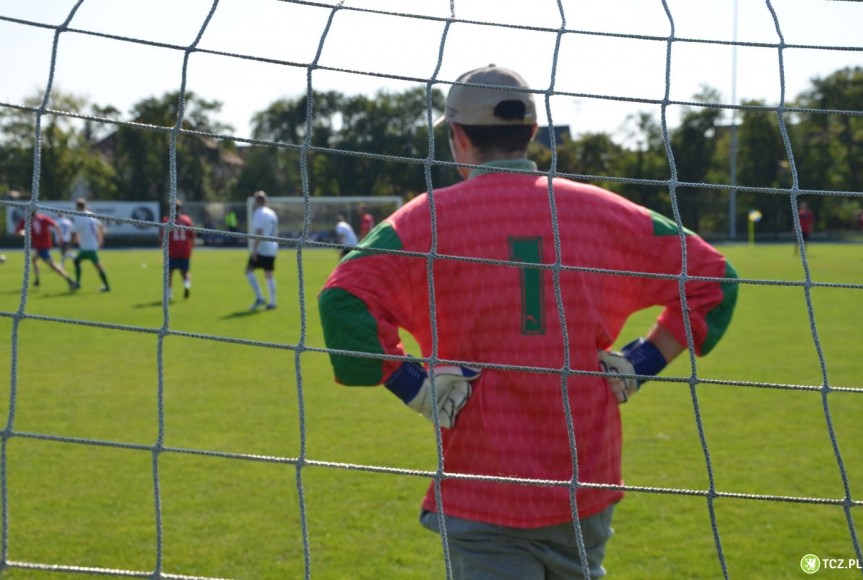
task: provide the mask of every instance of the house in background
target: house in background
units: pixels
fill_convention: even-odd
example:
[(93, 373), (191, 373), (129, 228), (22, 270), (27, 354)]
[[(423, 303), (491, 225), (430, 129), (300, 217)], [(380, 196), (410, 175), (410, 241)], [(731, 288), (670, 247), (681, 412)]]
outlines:
[(539, 126), (535, 140), (536, 142), (541, 144), (550, 150), (553, 137), (555, 143), (558, 144), (572, 140), (571, 132), (569, 125), (562, 125), (553, 127), (543, 126)]

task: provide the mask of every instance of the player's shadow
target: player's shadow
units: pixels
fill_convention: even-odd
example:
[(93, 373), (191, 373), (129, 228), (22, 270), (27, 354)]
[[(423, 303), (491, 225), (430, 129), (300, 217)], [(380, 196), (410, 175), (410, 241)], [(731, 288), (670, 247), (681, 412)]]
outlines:
[(266, 310), (243, 310), (239, 311), (235, 311), (227, 314), (221, 317), (222, 320), (241, 318), (255, 315), (260, 314), (266, 312)]
[(161, 307), (163, 303), (162, 300), (157, 300), (155, 301), (135, 304), (133, 308), (148, 308)]
[[(39, 291), (31, 289), (28, 292), (28, 302), (32, 299), (48, 299), (67, 298), (76, 296), (78, 293), (69, 290), (57, 291)], [(21, 296), (22, 292), (19, 290), (14, 290), (1, 293), (5, 294)]]

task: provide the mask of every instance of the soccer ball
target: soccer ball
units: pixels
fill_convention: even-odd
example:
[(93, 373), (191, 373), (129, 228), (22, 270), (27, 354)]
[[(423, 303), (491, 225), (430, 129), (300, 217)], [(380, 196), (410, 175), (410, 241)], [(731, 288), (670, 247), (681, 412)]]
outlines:
[(0, 254), (0, 264), (4, 264), (5, 263), (7, 259), (5, 254)]

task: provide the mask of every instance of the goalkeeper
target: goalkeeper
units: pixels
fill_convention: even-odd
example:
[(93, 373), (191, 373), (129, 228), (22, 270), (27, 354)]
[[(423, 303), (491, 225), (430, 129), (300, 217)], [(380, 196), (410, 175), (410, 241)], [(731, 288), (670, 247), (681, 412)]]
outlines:
[[(452, 154), (464, 181), (416, 197), (377, 226), (335, 269), (318, 297), (324, 335), (338, 383), (353, 386), (383, 385), (413, 409), (440, 426), (446, 474), (489, 476), (481, 480), (465, 477), (441, 479), (441, 504), (437, 504), (433, 484), (424, 498), (421, 524), (436, 532), (445, 523), (452, 569), (456, 578), (571, 578), (600, 576), (614, 505), (623, 498), (621, 470), (622, 437), (619, 404), (628, 400), (645, 380), (661, 371), (686, 346), (686, 313), (696, 356), (711, 351), (728, 326), (736, 300), (736, 273), (724, 257), (697, 235), (685, 230), (686, 260), (683, 264), (680, 232), (674, 222), (599, 187), (557, 178), (551, 182), (525, 155), (537, 129), (535, 103), (524, 80), (514, 71), (492, 65), (463, 74), (448, 92), (445, 117)], [(656, 305), (663, 307), (653, 327), (618, 353), (609, 350), (631, 313)], [(446, 362), (432, 368), (405, 360), (398, 329), (406, 329), (419, 343), (423, 357)], [(565, 381), (575, 443), (571, 441), (563, 398), (561, 369), (595, 373), (568, 375)], [(490, 481), (502, 477), (555, 481), (560, 485), (527, 485)], [(567, 485), (576, 473), (580, 484), (599, 484), (577, 488), (573, 506)], [(580, 559), (575, 525), (580, 525), (587, 561)], [(674, 276), (683, 272), (689, 277), (682, 286)], [(614, 275), (608, 269), (648, 275)], [(427, 253), (437, 254), (430, 271)]]

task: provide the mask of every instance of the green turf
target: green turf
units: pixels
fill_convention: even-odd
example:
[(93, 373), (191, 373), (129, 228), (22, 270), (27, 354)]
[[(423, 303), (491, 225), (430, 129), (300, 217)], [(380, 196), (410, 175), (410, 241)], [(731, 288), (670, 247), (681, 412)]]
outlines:
[[(249, 314), (253, 297), (243, 275), (245, 251), (201, 249), (194, 255), (192, 296), (163, 308), (161, 258), (158, 250), (102, 252), (113, 290), (101, 295), (95, 271), (85, 263), (83, 288), (72, 295), (58, 276), (43, 270), (41, 287), (31, 290), (21, 310), (22, 253), (9, 251), (0, 272), (0, 347), (14, 355), (0, 358), (0, 408), (9, 437), (6, 445), (8, 509), (8, 561), (143, 571), (160, 566), (164, 573), (233, 578), (297, 578), (305, 574), (301, 505), (306, 516), (312, 578), (443, 578), (445, 574), (439, 539), (417, 525), (417, 512), (428, 481), (408, 471), (436, 469), (432, 426), (377, 389), (348, 389), (334, 385), (327, 357), (313, 349), (323, 347), (315, 297), (337, 259), (335, 251), (281, 252), (278, 262), (279, 309)], [(752, 497), (716, 497), (712, 506), (730, 578), (797, 578), (804, 553), (849, 559), (854, 553), (843, 507), (805, 499), (840, 500), (846, 493), (828, 432), (827, 408), (854, 500), (863, 498), (862, 392), (819, 392), (818, 386), (863, 388), (861, 289), (813, 287), (807, 304), (805, 272), (790, 246), (723, 247), (743, 277), (738, 308), (728, 334), (711, 355), (698, 360), (695, 376), (685, 355), (662, 374), (680, 381), (654, 381), (622, 409), (625, 436), (624, 471), (627, 484), (648, 490), (630, 492), (617, 511), (605, 566), (618, 578), (721, 578), (706, 494), (712, 488), (700, 436), (707, 442), (714, 492)], [(814, 245), (809, 252), (811, 282), (863, 285), (863, 249), (855, 245)], [(92, 575), (12, 568), (2, 572), (8, 578), (80, 578)], [(657, 312), (648, 310), (632, 319), (620, 342), (644, 331)], [(305, 320), (301, 315), (298, 259), (302, 259)], [(363, 465), (396, 469), (390, 474), (343, 467)], [(161, 527), (157, 526), (154, 487), (158, 475)], [(811, 303), (820, 351), (816, 349), (808, 307)], [(718, 383), (698, 383), (692, 391), (687, 379), (693, 376)], [(20, 311), (27, 315), (16, 327), (13, 316)], [(859, 528), (863, 510), (852, 508)]]

